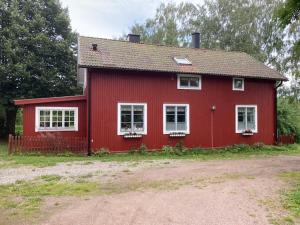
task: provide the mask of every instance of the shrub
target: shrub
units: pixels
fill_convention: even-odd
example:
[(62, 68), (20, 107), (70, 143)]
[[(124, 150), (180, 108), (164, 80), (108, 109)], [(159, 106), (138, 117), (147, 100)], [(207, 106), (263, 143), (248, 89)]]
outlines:
[(147, 154), (148, 149), (146, 145), (145, 144), (141, 144), (141, 145), (139, 149), (139, 153), (143, 155)]
[(161, 150), (163, 150), (161, 151), (165, 154), (174, 154), (174, 148), (172, 146), (164, 145)]
[(101, 157), (105, 156), (109, 154), (109, 149), (105, 148), (99, 148), (101, 149), (97, 150), (94, 152), (94, 156)]
[(182, 155), (186, 153), (187, 152), (187, 148), (184, 146), (182, 141), (179, 141), (175, 146), (174, 151), (175, 149), (175, 154), (178, 155)]

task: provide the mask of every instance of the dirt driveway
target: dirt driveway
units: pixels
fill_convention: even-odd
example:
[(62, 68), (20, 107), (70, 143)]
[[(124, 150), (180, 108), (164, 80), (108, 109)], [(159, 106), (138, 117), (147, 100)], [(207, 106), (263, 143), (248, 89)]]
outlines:
[[(49, 213), (48, 219), (38, 223), (44, 225), (128, 225), (139, 224), (148, 225), (169, 224), (210, 225), (285, 224), (281, 221), (287, 214), (280, 204), (280, 192), (288, 185), (278, 176), (284, 172), (300, 171), (300, 156), (278, 156), (269, 158), (241, 160), (211, 161), (206, 162), (200, 161), (189, 161), (167, 160), (160, 163), (155, 162), (152, 166), (137, 166), (136, 170), (131, 167), (127, 170), (123, 169), (110, 178), (103, 181), (101, 176), (94, 176), (90, 178), (99, 182), (106, 188), (113, 186), (112, 192), (108, 194), (96, 195), (83, 198), (66, 198), (59, 209)], [(45, 207), (51, 208), (51, 204), (55, 204), (57, 199), (49, 198)]]

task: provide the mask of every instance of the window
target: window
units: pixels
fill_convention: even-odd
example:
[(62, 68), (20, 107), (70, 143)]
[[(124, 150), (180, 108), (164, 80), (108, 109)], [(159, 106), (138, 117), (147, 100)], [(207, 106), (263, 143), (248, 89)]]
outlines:
[(123, 135), (128, 133), (132, 133), (147, 134), (147, 104), (143, 103), (118, 103), (118, 135)]
[(177, 77), (177, 88), (180, 89), (187, 89), (200, 90), (201, 88), (201, 76), (192, 75), (184, 74), (178, 74)]
[(244, 79), (242, 78), (233, 78), (233, 90), (240, 91), (244, 91)]
[(78, 108), (76, 107), (36, 107), (35, 118), (36, 122), (35, 129), (36, 132), (41, 131), (77, 131), (78, 129)]
[(191, 60), (190, 62), (187, 58), (183, 57), (174, 57), (174, 59), (177, 64), (184, 65), (192, 65)]
[(255, 105), (237, 105), (236, 108), (236, 133), (242, 133), (247, 130), (251, 130), (252, 132), (257, 133), (257, 110), (257, 106)]
[(184, 132), (188, 134), (189, 132), (189, 105), (187, 104), (164, 104), (163, 107), (163, 132), (164, 134), (168, 134), (174, 132)]

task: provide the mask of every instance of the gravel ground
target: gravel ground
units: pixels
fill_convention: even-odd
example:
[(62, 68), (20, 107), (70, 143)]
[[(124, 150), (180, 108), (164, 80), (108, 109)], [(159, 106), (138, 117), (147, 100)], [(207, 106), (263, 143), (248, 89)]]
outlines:
[[(47, 219), (40, 221), (38, 225), (161, 225), (187, 224), (192, 225), (250, 225), (287, 224), (280, 222), (282, 218), (288, 214), (282, 207), (280, 200), (280, 192), (288, 186), (278, 175), (283, 172), (300, 171), (300, 156), (278, 156), (276, 157), (244, 160), (196, 161), (187, 160), (147, 161), (136, 163), (97, 162), (87, 165), (81, 163), (61, 164), (53, 167), (37, 168), (33, 171), (28, 168), (5, 169), (1, 171), (1, 181), (6, 180), (31, 179), (42, 174), (58, 174), (64, 176), (72, 176), (96, 172), (92, 179), (103, 183), (103, 176), (95, 171), (101, 170), (108, 177), (113, 174), (117, 173), (113, 181), (122, 188), (138, 184), (143, 184), (141, 189), (127, 190), (120, 194), (101, 195), (91, 196), (87, 198), (64, 198), (59, 210), (50, 211), (61, 199), (50, 198), (42, 208), (47, 214)], [(152, 182), (159, 182), (159, 186), (146, 186)], [(17, 175), (22, 171), (23, 175)], [(6, 179), (2, 179), (5, 174)]]
[(49, 167), (38, 167), (26, 166), (14, 168), (10, 168), (0, 169), (0, 184), (7, 184), (16, 182), (18, 180), (30, 180), (34, 179), (43, 175), (53, 175), (53, 174), (61, 176), (65, 178), (70, 178), (92, 174), (97, 175), (97, 177), (108, 177), (114, 175), (123, 171), (134, 171), (139, 170), (144, 168), (155, 167), (159, 167), (166, 164), (166, 160), (158, 160), (154, 161), (150, 160), (149, 161), (131, 162), (102, 162), (98, 161), (90, 162), (82, 162), (58, 163), (57, 165)]

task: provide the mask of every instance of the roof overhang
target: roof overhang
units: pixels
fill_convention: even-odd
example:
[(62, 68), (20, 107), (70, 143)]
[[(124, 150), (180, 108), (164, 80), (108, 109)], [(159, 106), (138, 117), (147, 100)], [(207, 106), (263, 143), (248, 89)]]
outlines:
[(253, 75), (254, 76), (247, 75), (247, 76), (239, 74), (228, 74), (222, 73), (224, 74), (218, 73), (202, 73), (196, 72), (191, 69), (186, 69), (186, 66), (181, 66), (181, 70), (180, 71), (176, 70), (170, 71), (172, 70), (152, 70), (136, 68), (130, 68), (111, 66), (98, 66), (86, 65), (82, 65), (78, 64), (79, 69), (80, 68), (93, 69), (105, 69), (110, 70), (129, 71), (136, 71), (151, 72), (158, 73), (156, 72), (167, 73), (178, 73), (176, 74), (184, 73), (188, 73), (198, 75), (216, 76), (231, 77), (239, 77), (251, 79), (260, 79), (267, 80), (284, 81), (288, 81), (288, 78), (282, 75), (280, 78), (265, 77), (261, 77)]
[(79, 101), (85, 101), (86, 99), (86, 97), (82, 95), (77, 95), (79, 96), (68, 96), (58, 97), (42, 98), (24, 99), (14, 100), (14, 104), (17, 105), (23, 105), (38, 104), (49, 103), (62, 102)]

